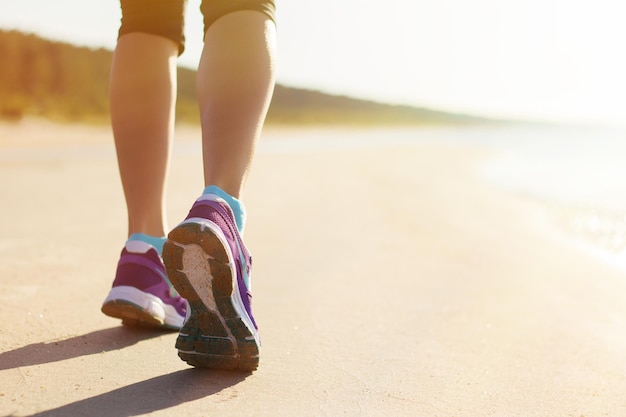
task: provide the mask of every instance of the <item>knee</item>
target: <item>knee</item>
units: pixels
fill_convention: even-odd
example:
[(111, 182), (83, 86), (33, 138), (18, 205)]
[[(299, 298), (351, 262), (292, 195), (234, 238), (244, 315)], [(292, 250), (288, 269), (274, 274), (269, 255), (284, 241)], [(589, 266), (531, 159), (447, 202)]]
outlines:
[(184, 50), (185, 45), (184, 28), (184, 11), (186, 0), (121, 0), (122, 16), (121, 24), (119, 32), (119, 36), (129, 33), (136, 32), (141, 32), (160, 36), (173, 40), (178, 46), (180, 55)]
[(201, 6), (201, 10), (204, 17), (204, 32), (206, 32), (211, 25), (221, 17), (232, 12), (247, 10), (259, 11), (267, 15), (271, 20), (275, 21), (275, 5), (274, 0), (232, 0), (228, 1), (220, 0), (203, 0)]

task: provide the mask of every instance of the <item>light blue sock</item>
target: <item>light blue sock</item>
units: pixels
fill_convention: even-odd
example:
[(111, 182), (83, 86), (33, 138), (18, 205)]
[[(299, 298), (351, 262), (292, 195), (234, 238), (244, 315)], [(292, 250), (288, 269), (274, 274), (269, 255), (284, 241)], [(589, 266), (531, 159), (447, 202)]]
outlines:
[(213, 194), (225, 200), (233, 211), (235, 220), (239, 233), (243, 233), (243, 230), (245, 226), (246, 218), (246, 212), (243, 203), (239, 200), (233, 197), (217, 186), (212, 185), (206, 187), (203, 192), (203, 194)]
[(127, 240), (136, 240), (144, 242), (149, 244), (155, 247), (160, 255), (162, 254), (163, 246), (166, 240), (166, 237), (157, 237), (148, 235), (141, 233), (133, 233)]

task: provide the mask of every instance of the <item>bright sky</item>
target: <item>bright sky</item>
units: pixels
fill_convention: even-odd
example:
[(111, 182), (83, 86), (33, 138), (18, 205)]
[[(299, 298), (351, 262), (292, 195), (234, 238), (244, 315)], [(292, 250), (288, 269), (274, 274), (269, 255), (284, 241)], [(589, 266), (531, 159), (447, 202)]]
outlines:
[[(365, 0), (277, 0), (279, 45), (278, 81), (291, 86), (311, 88), (376, 100), (486, 115), (626, 124), (626, 55), (624, 51), (626, 2), (621, 0), (381, 0), (376, 2)], [(0, 0), (0, 28), (14, 28), (78, 44), (114, 48), (120, 15), (119, 2), (112, 0)], [(187, 50), (180, 60), (181, 65), (195, 67), (202, 47), (202, 23), (198, 11), (200, 0), (188, 0), (187, 19)]]

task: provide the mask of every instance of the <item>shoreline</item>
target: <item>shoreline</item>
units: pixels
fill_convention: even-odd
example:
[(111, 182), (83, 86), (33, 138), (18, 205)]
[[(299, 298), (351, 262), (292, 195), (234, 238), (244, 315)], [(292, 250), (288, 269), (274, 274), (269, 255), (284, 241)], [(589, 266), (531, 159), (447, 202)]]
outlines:
[[(265, 130), (256, 153), (263, 154), (282, 154), (373, 149), (385, 149), (407, 145), (446, 146), (450, 145), (478, 149), (485, 155), (477, 166), (476, 174), (486, 185), (498, 191), (540, 205), (569, 243), (607, 263), (626, 272), (626, 208), (620, 210), (602, 205), (585, 204), (556, 199), (526, 190), (514, 180), (502, 183), (489, 169), (502, 170), (502, 165), (511, 151), (473, 143), (464, 144), (454, 143), (446, 132), (455, 131), (457, 127), (438, 127), (352, 128), (344, 126), (301, 128), (290, 126), (271, 126)], [(114, 155), (113, 137), (109, 127), (86, 124), (61, 124), (43, 119), (29, 118), (16, 123), (0, 122), (0, 162), (25, 161), (30, 159), (47, 160), (86, 158), (109, 158)], [(176, 126), (174, 153), (179, 156), (189, 156), (201, 153), (200, 131), (198, 126), (181, 124)], [(340, 140), (325, 140), (325, 136), (340, 137)], [(444, 143), (438, 143), (437, 139), (431, 139), (429, 135), (440, 139)]]
[[(258, 148), (257, 153), (281, 154), (335, 151), (372, 148), (383, 149), (409, 145), (437, 145), (437, 139), (430, 139), (429, 134), (442, 140), (441, 146), (450, 145), (479, 149), (486, 155), (476, 169), (476, 173), (487, 186), (494, 187), (500, 192), (539, 204), (571, 244), (614, 267), (626, 272), (626, 210), (565, 201), (526, 191), (514, 180), (503, 183), (489, 171), (503, 162), (511, 151), (478, 144), (454, 144), (445, 132), (455, 131), (457, 127), (438, 127), (352, 128), (344, 126), (299, 128), (291, 126), (270, 126), (265, 131)], [(112, 133), (109, 127), (89, 124), (61, 124), (43, 119), (28, 118), (16, 123), (0, 122), (0, 161), (28, 160), (34, 158), (38, 160), (89, 158), (110, 158), (114, 153)], [(189, 156), (201, 153), (200, 131), (198, 126), (182, 124), (176, 126), (174, 152), (180, 156)], [(326, 136), (341, 137), (341, 140), (324, 140)]]

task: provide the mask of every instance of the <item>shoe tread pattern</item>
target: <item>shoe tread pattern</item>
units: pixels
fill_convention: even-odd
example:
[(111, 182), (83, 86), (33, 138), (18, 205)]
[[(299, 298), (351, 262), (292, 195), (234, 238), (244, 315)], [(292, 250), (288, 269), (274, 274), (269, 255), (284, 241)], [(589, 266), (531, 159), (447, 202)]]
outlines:
[[(180, 225), (170, 233), (163, 249), (163, 258), (166, 266), (168, 277), (180, 295), (188, 300), (190, 311), (189, 316), (182, 328), (176, 342), (180, 358), (192, 366), (207, 368), (252, 371), (257, 368), (259, 360), (259, 348), (252, 334), (236, 311), (231, 298), (234, 283), (227, 253), (220, 240), (210, 228), (203, 228), (200, 224), (189, 223)], [(209, 286), (216, 306), (209, 306), (190, 282), (189, 271), (185, 271), (183, 259), (186, 251), (194, 244), (202, 248), (203, 258), (196, 262), (208, 262), (212, 279), (200, 284)]]

